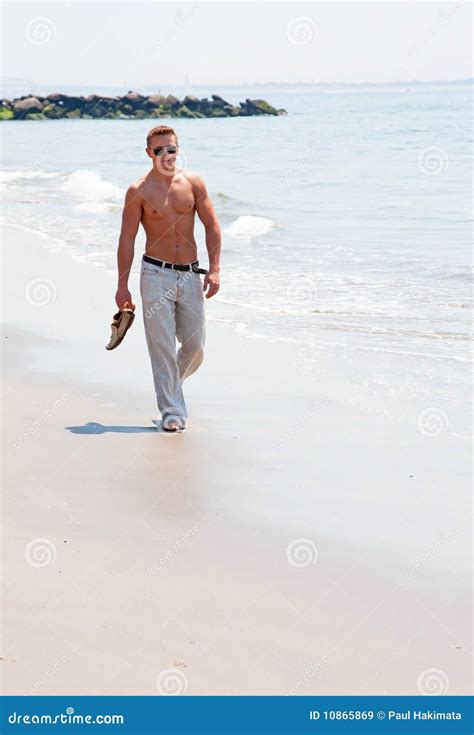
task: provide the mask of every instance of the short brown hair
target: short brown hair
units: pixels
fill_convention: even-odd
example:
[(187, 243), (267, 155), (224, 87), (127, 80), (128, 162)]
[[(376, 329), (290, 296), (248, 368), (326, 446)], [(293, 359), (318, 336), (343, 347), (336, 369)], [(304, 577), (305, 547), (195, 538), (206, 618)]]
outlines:
[(176, 132), (173, 128), (163, 124), (158, 126), (154, 127), (148, 132), (147, 137), (147, 147), (150, 147), (151, 138), (156, 135), (173, 135), (175, 138), (176, 144), (178, 144), (178, 138)]

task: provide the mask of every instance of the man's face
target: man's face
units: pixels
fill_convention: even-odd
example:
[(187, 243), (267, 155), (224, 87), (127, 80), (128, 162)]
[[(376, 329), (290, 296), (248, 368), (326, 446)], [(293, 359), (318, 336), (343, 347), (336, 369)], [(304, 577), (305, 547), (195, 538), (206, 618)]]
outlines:
[[(147, 153), (152, 160), (155, 168), (163, 173), (169, 172), (174, 169), (178, 152), (178, 147), (174, 135), (170, 134), (166, 134), (164, 135), (154, 135), (151, 139), (150, 145), (147, 149)], [(171, 150), (167, 149), (172, 146)]]

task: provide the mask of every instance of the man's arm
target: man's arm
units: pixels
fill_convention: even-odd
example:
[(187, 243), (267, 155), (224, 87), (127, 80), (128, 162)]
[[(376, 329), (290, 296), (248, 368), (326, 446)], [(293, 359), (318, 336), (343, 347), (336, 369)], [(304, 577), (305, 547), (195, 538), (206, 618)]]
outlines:
[(193, 185), (195, 197), (195, 205), (196, 211), (205, 229), (206, 245), (209, 257), (209, 271), (204, 280), (203, 291), (207, 289), (206, 298), (209, 298), (216, 294), (219, 289), (220, 281), (219, 277), (220, 265), (221, 239), (221, 232), (219, 223), (211, 200), (207, 191), (206, 185), (200, 176), (194, 174)]
[(116, 295), (116, 302), (119, 309), (122, 309), (126, 301), (133, 302), (128, 287), (128, 280), (133, 261), (135, 240), (142, 215), (141, 197), (134, 183), (127, 189), (122, 216), (122, 222), (117, 253), (118, 277), (118, 285)]

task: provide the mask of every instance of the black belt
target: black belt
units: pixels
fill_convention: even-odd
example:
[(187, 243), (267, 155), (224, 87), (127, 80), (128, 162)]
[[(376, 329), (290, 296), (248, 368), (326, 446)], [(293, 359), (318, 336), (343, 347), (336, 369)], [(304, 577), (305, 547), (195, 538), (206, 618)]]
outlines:
[(191, 270), (196, 273), (207, 274), (208, 271), (199, 267), (199, 261), (195, 261), (190, 264), (177, 264), (160, 260), (147, 255), (143, 254), (143, 260), (149, 263), (170, 269), (181, 271), (189, 271)]

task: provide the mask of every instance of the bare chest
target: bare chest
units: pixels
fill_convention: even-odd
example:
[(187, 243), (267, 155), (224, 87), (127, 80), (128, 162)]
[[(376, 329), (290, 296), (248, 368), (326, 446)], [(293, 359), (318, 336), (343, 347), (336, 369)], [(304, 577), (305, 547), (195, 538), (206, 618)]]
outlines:
[(195, 203), (194, 195), (191, 186), (182, 184), (178, 185), (173, 185), (169, 188), (155, 187), (148, 187), (142, 191), (143, 196), (142, 203), (143, 214), (145, 218), (153, 220), (159, 220), (175, 216), (182, 216), (188, 213), (192, 213), (194, 209)]

